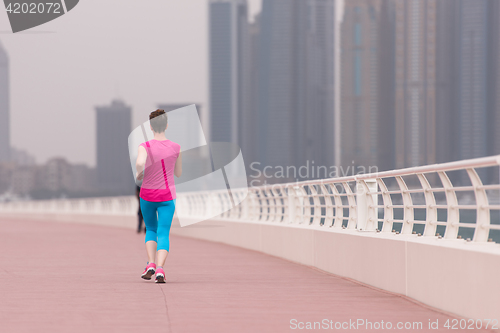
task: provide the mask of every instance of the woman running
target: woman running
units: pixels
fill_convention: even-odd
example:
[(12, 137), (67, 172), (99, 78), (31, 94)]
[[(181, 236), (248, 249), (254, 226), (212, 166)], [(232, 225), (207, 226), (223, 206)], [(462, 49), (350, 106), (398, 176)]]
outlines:
[(143, 181), (140, 193), (140, 205), (146, 228), (145, 242), (148, 258), (147, 266), (141, 277), (149, 281), (156, 272), (155, 283), (165, 283), (165, 275), (163, 267), (169, 252), (169, 235), (175, 208), (176, 195), (174, 179), (173, 175), (180, 177), (182, 173), (182, 160), (180, 150), (180, 145), (169, 140), (165, 136), (165, 131), (168, 125), (168, 118), (164, 110), (158, 109), (150, 114), (150, 127), (154, 134), (154, 139), (141, 144), (138, 149), (138, 155), (136, 163), (136, 178)]

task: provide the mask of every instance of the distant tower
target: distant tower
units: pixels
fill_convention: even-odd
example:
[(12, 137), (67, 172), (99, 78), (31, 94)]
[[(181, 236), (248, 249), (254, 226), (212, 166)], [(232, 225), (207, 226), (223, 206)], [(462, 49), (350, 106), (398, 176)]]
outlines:
[(395, 82), (396, 86), (395, 107), (395, 131), (396, 167), (400, 168), (435, 163), (436, 157), (436, 136), (436, 54), (437, 0), (395, 0), (396, 32)]
[(492, 77), (492, 106), (490, 109), (490, 118), (489, 122), (490, 126), (490, 136), (489, 143), (490, 141), (489, 155), (496, 155), (500, 154), (500, 78), (500, 65), (497, 60), (500, 59), (500, 1), (495, 1), (490, 12), (493, 17), (490, 21), (492, 24), (492, 35), (493, 37), (491, 41), (492, 47), (491, 55), (490, 59), (494, 61), (491, 62), (492, 69), (491, 73)]
[(103, 194), (114, 195), (124, 195), (133, 193), (134, 185), (133, 176), (130, 163), (128, 147), (128, 137), (131, 131), (131, 107), (127, 106), (123, 101), (115, 100), (108, 106), (96, 107), (96, 119), (97, 137), (96, 141), (97, 161), (97, 179), (99, 187)]
[(247, 39), (247, 0), (209, 0), (209, 40), (210, 114), (210, 135), (211, 141), (239, 143), (241, 141), (240, 120), (244, 104), (243, 95), (245, 87), (244, 61)]
[(460, 135), (458, 128), (458, 96), (457, 92), (458, 78), (457, 62), (459, 58), (457, 50), (457, 38), (459, 29), (457, 23), (458, 6), (461, 1), (453, 0), (439, 0), (437, 3), (437, 11), (436, 42), (437, 46), (436, 53), (436, 162), (441, 163), (459, 160), (458, 152), (459, 148), (458, 139)]
[(393, 80), (390, 76), (383, 81), (381, 66), (384, 59), (381, 53), (393, 46), (383, 44), (384, 33), (383, 28), (383, 0), (350, 0), (345, 3), (344, 19), (342, 23), (342, 67), (342, 128), (349, 129), (343, 132), (342, 149), (342, 161), (344, 166), (350, 166), (353, 161), (355, 166), (362, 166), (367, 168), (371, 166), (380, 166), (379, 162), (388, 163), (386, 159), (379, 161), (377, 157), (381, 155), (381, 150), (386, 148), (386, 145), (380, 145), (379, 137), (390, 135), (391, 129), (390, 122), (385, 124), (379, 129), (379, 120), (384, 110), (381, 106), (381, 102), (389, 98), (382, 95), (383, 86), (390, 86)]
[(258, 162), (262, 163), (260, 151), (262, 151), (258, 139), (259, 136), (258, 131), (266, 125), (259, 120), (259, 111), (258, 107), (259, 103), (258, 91), (259, 87), (259, 74), (261, 70), (259, 66), (259, 56), (260, 26), (260, 13), (254, 17), (254, 22), (249, 23), (248, 32), (248, 46), (249, 50), (247, 53), (246, 62), (248, 77), (247, 83), (248, 85), (244, 95), (244, 107), (241, 120), (241, 136), (242, 140), (240, 145), (247, 168), (247, 173), (251, 172), (250, 168), (253, 162)]
[(4, 49), (0, 43), (0, 162), (2, 162), (10, 160), (10, 132), (9, 87), (9, 60), (5, 49)]
[[(459, 103), (458, 107), (459, 129), (460, 134), (458, 142), (460, 159), (467, 159), (486, 156), (488, 152), (488, 110), (491, 106), (489, 92), (491, 88), (489, 79), (490, 72), (495, 68), (489, 64), (490, 33), (489, 11), (491, 2), (487, 0), (461, 0), (459, 18), (459, 35), (458, 39), (459, 59), (458, 69), (459, 73), (459, 85), (458, 89)], [(498, 63), (498, 58), (492, 60)]]
[(263, 0), (260, 18), (259, 73), (258, 107), (259, 129), (263, 132), (257, 135), (260, 150), (266, 152), (261, 160), (268, 166), (300, 166), (314, 161), (316, 165), (333, 166), (334, 152), (335, 72), (334, 68), (335, 60), (336, 9), (334, 0), (319, 1), (285, 0)]
[[(299, 112), (304, 110), (304, 80), (299, 80), (298, 74), (300, 69), (306, 69), (305, 56), (306, 46), (304, 37), (306, 15), (300, 15), (308, 5), (303, 1), (302, 6), (294, 0), (263, 0), (262, 5), (260, 39), (260, 52), (259, 63), (261, 72), (259, 78), (259, 104), (260, 132), (257, 138), (259, 142), (259, 147), (264, 153), (262, 158), (264, 165), (275, 166), (295, 166), (297, 153), (303, 152), (303, 144), (305, 125), (298, 117), (304, 116)], [(296, 126), (301, 123), (301, 134)], [(297, 143), (301, 144), (301, 147), (297, 147)], [(300, 89), (301, 93), (297, 94)]]
[[(300, 11), (296, 15), (305, 16), (303, 20), (297, 17), (293, 20), (299, 20), (300, 29), (306, 28), (305, 32), (294, 27), (293, 33), (306, 40), (306, 54), (299, 54), (300, 42), (297, 42), (292, 51), (307, 58), (305, 71), (300, 69), (297, 74), (297, 80), (305, 80), (305, 94), (303, 108), (299, 111), (306, 116), (302, 123), (299, 122), (298, 127), (305, 127), (302, 150), (296, 158), (297, 165), (315, 162), (317, 166), (329, 167), (334, 165), (335, 141), (334, 135), (336, 131), (335, 118), (337, 100), (339, 97), (336, 91), (337, 61), (338, 56), (335, 52), (339, 27), (337, 20), (339, 15), (336, 0), (309, 0), (307, 9)], [(311, 175), (310, 178), (327, 177), (327, 172), (320, 175)], [(300, 85), (294, 87), (295, 93), (300, 93)], [(298, 0), (296, 6), (303, 6), (302, 1)], [(301, 60), (297, 58), (299, 65)], [(300, 26), (305, 23), (305, 27)]]

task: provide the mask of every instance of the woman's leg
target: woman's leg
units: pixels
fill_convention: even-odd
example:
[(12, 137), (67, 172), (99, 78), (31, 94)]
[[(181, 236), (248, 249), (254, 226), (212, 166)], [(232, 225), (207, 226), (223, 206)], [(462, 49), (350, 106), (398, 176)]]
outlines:
[(157, 243), (158, 242), (150, 240), (152, 241), (146, 241), (146, 247), (148, 258), (148, 263), (155, 263), (155, 257), (157, 250)]
[(175, 210), (175, 200), (171, 200), (162, 203), (158, 208), (158, 256), (157, 265), (162, 268), (167, 258), (170, 245), (169, 242), (169, 235), (173, 217)]
[(157, 203), (153, 202), (146, 201), (141, 198), (140, 201), (142, 214), (146, 228), (146, 233), (145, 240), (146, 248), (148, 256), (148, 263), (155, 263), (155, 258), (157, 247), (157, 229), (158, 225), (157, 210)]

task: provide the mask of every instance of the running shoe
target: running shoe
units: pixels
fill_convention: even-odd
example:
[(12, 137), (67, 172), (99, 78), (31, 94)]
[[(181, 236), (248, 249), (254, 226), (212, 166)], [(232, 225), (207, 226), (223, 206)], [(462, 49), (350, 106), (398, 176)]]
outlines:
[(154, 263), (149, 263), (145, 269), (141, 276), (141, 278), (148, 280), (151, 280), (151, 277), (155, 274), (156, 268), (156, 264)]
[(156, 283), (165, 283), (165, 274), (163, 269), (162, 268), (158, 268), (156, 271)]

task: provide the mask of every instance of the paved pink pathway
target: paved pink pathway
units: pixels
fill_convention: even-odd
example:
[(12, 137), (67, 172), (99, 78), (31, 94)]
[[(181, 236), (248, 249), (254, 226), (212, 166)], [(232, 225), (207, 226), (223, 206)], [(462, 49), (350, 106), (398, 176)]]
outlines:
[[(8, 220), (0, 218), (0, 332), (219, 332), (292, 332), (312, 330), (291, 329), (290, 321), (305, 322), (328, 320), (343, 322), (360, 319), (378, 322), (422, 322), (424, 330), (407, 330), (425, 332), (429, 321), (438, 321), (441, 328), (449, 317), (408, 300), (303, 266), (263, 254), (220, 244), (172, 236), (171, 241), (172, 250), (166, 266), (168, 284), (160, 285), (139, 279), (146, 262), (142, 236), (128, 229), (56, 222)], [(355, 331), (366, 331), (364, 326)]]

